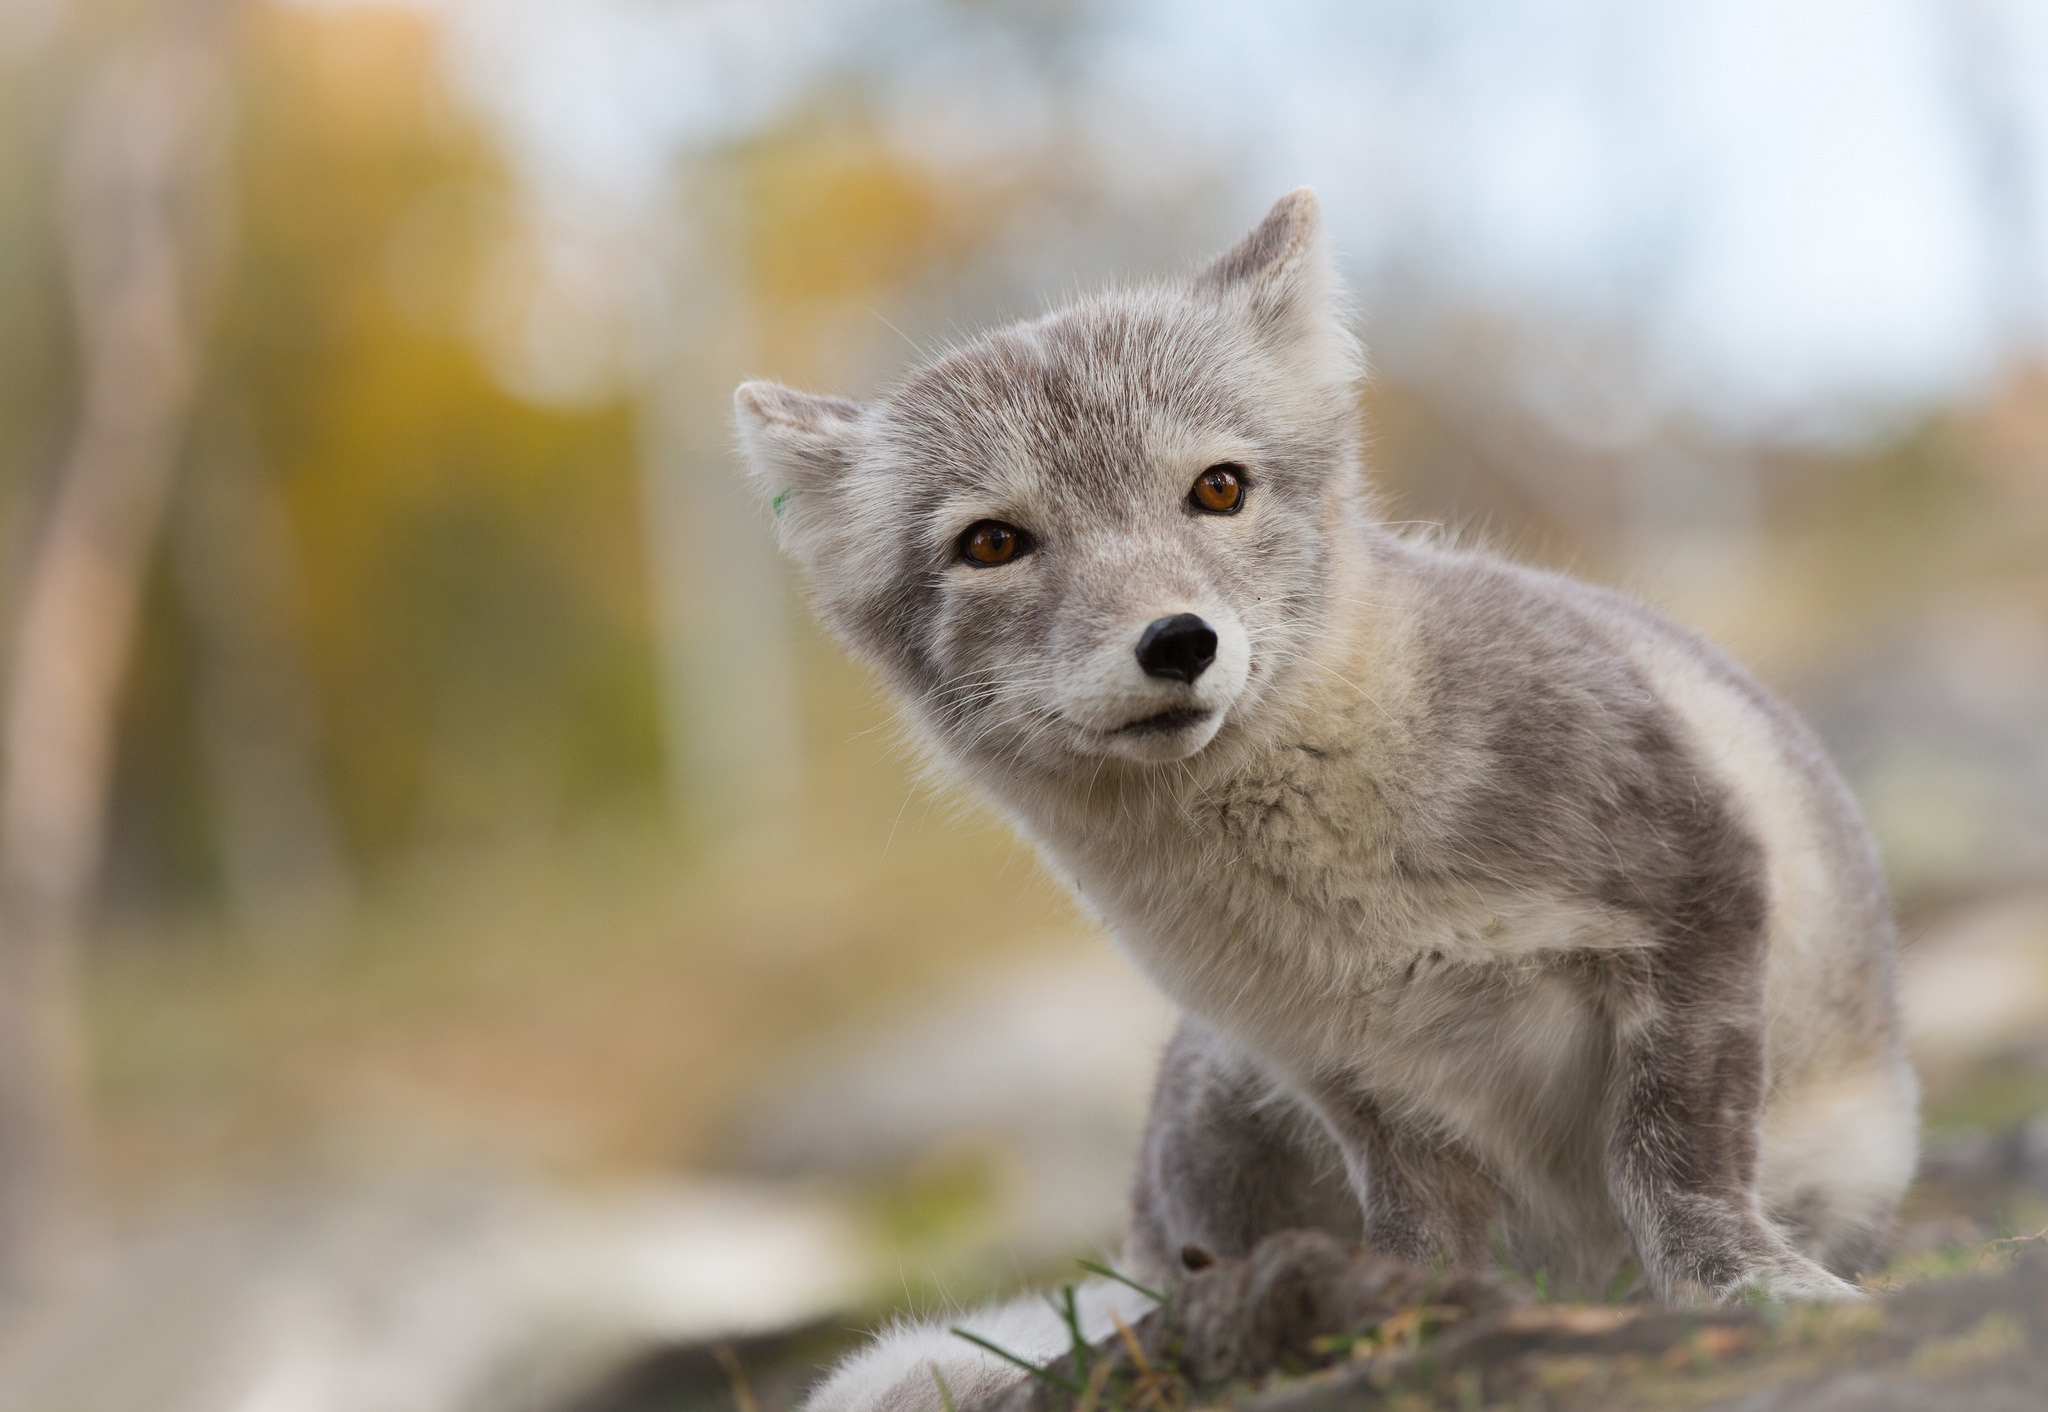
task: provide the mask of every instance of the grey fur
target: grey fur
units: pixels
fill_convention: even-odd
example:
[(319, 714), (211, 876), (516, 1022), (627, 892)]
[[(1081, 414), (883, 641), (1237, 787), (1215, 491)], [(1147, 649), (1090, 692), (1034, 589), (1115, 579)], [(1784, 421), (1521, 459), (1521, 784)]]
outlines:
[[(1362, 361), (1342, 321), (1312, 193), (1301, 191), (1193, 279), (1102, 295), (957, 348), (864, 406), (752, 382), (737, 392), (741, 438), (827, 626), (895, 689), (921, 740), (1008, 816), (1189, 1017), (1166, 1058), (1139, 1164), (1127, 1256), (1146, 1278), (1174, 1279), (1186, 1245), (1234, 1255), (1271, 1229), (1312, 1222), (1417, 1260), (1482, 1261), (1496, 1229), (1519, 1262), (1570, 1288), (1601, 1289), (1631, 1253), (1661, 1297), (1721, 1300), (1745, 1290), (1849, 1298), (1848, 1275), (1879, 1250), (1914, 1161), (1916, 1086), (1898, 1043), (1889, 903), (1865, 828), (1810, 733), (1735, 664), (1694, 635), (1622, 596), (1376, 525), (1360, 477), (1354, 389)], [(1130, 649), (1148, 621), (1197, 612), (1219, 632), (1217, 664), (1191, 685), (1144, 675)], [(1038, 550), (992, 568), (959, 558), (961, 532), (986, 517), (1026, 528)], [(1218, 461), (1243, 466), (1249, 487), (1241, 514), (1202, 515), (1185, 498), (1196, 475)], [(1200, 720), (1136, 730), (1130, 724), (1177, 709)]]

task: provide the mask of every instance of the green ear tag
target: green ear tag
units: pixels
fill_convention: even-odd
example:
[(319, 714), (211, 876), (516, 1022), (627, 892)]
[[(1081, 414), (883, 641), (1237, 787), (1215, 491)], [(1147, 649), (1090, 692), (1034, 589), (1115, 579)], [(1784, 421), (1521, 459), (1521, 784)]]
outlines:
[(775, 517), (779, 519), (782, 515), (788, 501), (794, 497), (798, 492), (795, 488), (786, 488), (774, 496), (771, 501), (771, 509)]

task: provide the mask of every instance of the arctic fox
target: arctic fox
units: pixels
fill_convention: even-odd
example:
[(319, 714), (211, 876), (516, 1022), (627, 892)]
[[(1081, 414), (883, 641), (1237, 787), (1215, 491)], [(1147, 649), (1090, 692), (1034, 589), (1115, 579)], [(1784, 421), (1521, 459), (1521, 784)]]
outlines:
[[(826, 626), (894, 690), (923, 744), (999, 808), (1186, 1016), (1165, 1057), (1137, 1167), (1125, 1260), (1137, 1279), (1171, 1284), (1187, 1259), (1241, 1253), (1272, 1230), (1320, 1225), (1415, 1262), (1486, 1263), (1495, 1246), (1560, 1288), (1599, 1291), (1633, 1258), (1658, 1298), (1855, 1297), (1850, 1277), (1879, 1251), (1916, 1160), (1917, 1084), (1900, 1048), (1889, 903), (1872, 845), (1850, 797), (1807, 729), (1738, 666), (1689, 631), (1618, 594), (1378, 525), (1361, 474), (1356, 398), (1362, 355), (1345, 326), (1313, 192), (1299, 190), (1193, 278), (1097, 296), (956, 348), (866, 405), (751, 381), (736, 392), (741, 443)], [(925, 1356), (986, 1387), (993, 1362), (910, 1329), (823, 1388), (814, 1406), (938, 1406)]]

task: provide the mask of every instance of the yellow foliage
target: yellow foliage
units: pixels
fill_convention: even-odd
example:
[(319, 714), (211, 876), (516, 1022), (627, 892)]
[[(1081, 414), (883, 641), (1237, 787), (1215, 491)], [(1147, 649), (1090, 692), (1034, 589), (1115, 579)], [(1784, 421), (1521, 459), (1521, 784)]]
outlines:
[(858, 119), (807, 114), (734, 149), (707, 181), (712, 209), (731, 213), (725, 239), (744, 280), (753, 326), (754, 355), (777, 376), (801, 379), (819, 373), (817, 357), (833, 343), (834, 323), (849, 314), (862, 318), (899, 298), (904, 287), (956, 266), (998, 234), (1033, 187), (1028, 172), (1001, 179), (936, 169), (901, 150), (880, 126)]
[(511, 238), (509, 181), (488, 141), (447, 100), (428, 23), (398, 11), (267, 11), (244, 69), (238, 167), (238, 243), (214, 365), (214, 412), (247, 413), (263, 469), (278, 485), (291, 520), (304, 591), (306, 640), (340, 808), (355, 847), (374, 860), (427, 832), (470, 827), (506, 810), (545, 818), (578, 792), (646, 792), (656, 777), (656, 715), (630, 414), (622, 404), (575, 412), (531, 406), (493, 384), (460, 316), (495, 242)]

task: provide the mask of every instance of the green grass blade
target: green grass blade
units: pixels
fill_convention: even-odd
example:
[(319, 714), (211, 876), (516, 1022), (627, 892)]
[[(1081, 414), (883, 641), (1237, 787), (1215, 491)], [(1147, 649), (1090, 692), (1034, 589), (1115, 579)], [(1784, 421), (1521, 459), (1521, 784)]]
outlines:
[(1077, 1385), (980, 1336), (960, 1327), (953, 1327), (949, 1332), (1019, 1367), (1031, 1375), (1072, 1396), (1078, 1396), (1081, 1390)]
[(1084, 1379), (1092, 1363), (1093, 1350), (1083, 1333), (1079, 1319), (1076, 1289), (1072, 1284), (1063, 1287), (1059, 1295), (1048, 1301), (1069, 1332), (1071, 1353), (1077, 1369)]
[(1137, 1282), (1106, 1264), (1084, 1259), (1077, 1262), (1083, 1270), (1111, 1279), (1128, 1287), (1161, 1305), (1168, 1303), (1166, 1295)]

